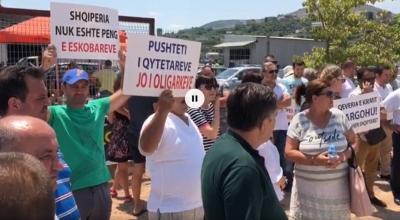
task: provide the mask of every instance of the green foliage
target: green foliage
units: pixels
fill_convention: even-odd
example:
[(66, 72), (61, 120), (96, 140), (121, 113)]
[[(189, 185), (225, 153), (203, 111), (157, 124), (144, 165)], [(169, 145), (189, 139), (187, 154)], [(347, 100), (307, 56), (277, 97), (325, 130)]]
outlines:
[(302, 59), (306, 62), (307, 66), (318, 67), (326, 63), (331, 63), (340, 64), (347, 58), (351, 58), (355, 60), (359, 66), (382, 65), (392, 65), (400, 60), (400, 17), (390, 18), (385, 10), (371, 20), (366, 16), (366, 12), (356, 13), (358, 12), (351, 12), (351, 9), (367, 4), (373, 4), (384, 0), (306, 0), (303, 4), (307, 11), (309, 20), (321, 22), (323, 26), (314, 28), (312, 32), (315, 40), (327, 42), (327, 48), (313, 48), (312, 54), (306, 54), (302, 57), (297, 56), (293, 59)]
[[(163, 36), (196, 41), (202, 42), (202, 58), (204, 58), (206, 53), (211, 51), (214, 49), (212, 47), (223, 42), (224, 34), (248, 35), (269, 36), (281, 36), (294, 35), (295, 30), (304, 28), (307, 30), (311, 30), (311, 26), (310, 22), (305, 21), (289, 20), (278, 20), (272, 17), (268, 17), (268, 18), (257, 21), (258, 20), (249, 21), (245, 24), (238, 24), (231, 28), (217, 28), (219, 29), (197, 27), (189, 29), (181, 30), (176, 33), (167, 33)], [(300, 34), (304, 37), (311, 37), (310, 35)]]

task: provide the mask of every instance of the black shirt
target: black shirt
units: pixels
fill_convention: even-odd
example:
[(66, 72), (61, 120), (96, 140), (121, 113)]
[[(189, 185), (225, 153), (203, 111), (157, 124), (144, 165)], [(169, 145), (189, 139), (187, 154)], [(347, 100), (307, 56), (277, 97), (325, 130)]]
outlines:
[(286, 220), (288, 219), (276, 195), (264, 163), (264, 158), (255, 150), (242, 137), (229, 130), (217, 140), (205, 156), (202, 167), (201, 179), (202, 183), (202, 196), (206, 220)]
[(133, 138), (137, 139), (139, 138), (141, 129), (144, 122), (148, 117), (154, 113), (154, 109), (153, 104), (157, 102), (158, 101), (158, 97), (132, 96), (128, 101), (128, 109), (130, 116), (130, 126), (129, 130), (130, 134)]

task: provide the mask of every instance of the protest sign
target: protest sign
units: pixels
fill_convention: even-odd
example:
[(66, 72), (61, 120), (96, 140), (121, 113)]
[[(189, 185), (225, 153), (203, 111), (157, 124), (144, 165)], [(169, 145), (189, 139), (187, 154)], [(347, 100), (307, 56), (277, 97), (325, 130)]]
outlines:
[(51, 16), (50, 22), (51, 38), (51, 43), (56, 46), (58, 58), (88, 59), (117, 60), (118, 58), (119, 44), (119, 23), (118, 12), (117, 10), (90, 5), (86, 5), (51, 2), (50, 6)]
[(158, 37), (154, 36), (129, 34), (128, 37), (129, 41), (127, 47), (127, 54), (124, 79), (123, 88), (123, 93), (127, 95), (146, 96), (154, 96), (158, 97), (162, 91), (167, 89), (172, 90), (175, 97), (184, 97), (187, 91), (194, 88), (195, 79), (197, 72), (200, 57), (201, 43), (199, 42), (189, 41), (171, 38)]
[(353, 130), (357, 133), (363, 132), (380, 127), (380, 98), (379, 94), (375, 92), (364, 94), (358, 96), (340, 99), (334, 100), (334, 106), (340, 110), (344, 112), (347, 118), (353, 126)]
[(287, 116), (287, 120), (289, 124), (290, 123), (292, 119), (295, 114), (296, 104), (294, 100), (292, 98), (291, 104), (292, 105), (285, 108)]

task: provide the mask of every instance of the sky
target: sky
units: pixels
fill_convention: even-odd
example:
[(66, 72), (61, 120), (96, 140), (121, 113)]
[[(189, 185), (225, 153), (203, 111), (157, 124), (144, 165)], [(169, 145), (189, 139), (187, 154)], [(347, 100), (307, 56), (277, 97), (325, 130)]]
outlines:
[[(222, 1), (202, 0), (200, 1), (190, 0), (100, 0), (53, 0), (53, 2), (60, 2), (93, 5), (118, 9), (119, 15), (141, 17), (148, 17), (156, 19), (156, 28), (162, 28), (167, 31), (171, 31), (200, 26), (210, 22), (218, 20), (239, 19), (257, 19), (280, 14), (284, 14), (292, 12), (302, 7), (303, 0), (279, 0), (280, 4), (270, 3), (273, 1), (253, 0), (228, 0)], [(49, 10), (50, 6), (50, 1), (46, 0), (41, 0), (37, 1), (31, 0), (0, 0), (2, 6), (6, 7), (36, 9), (45, 10)], [(375, 5), (376, 6), (396, 13), (400, 13), (400, 0), (391, 1), (391, 0), (386, 1)], [(216, 4), (216, 2), (225, 2), (225, 4)]]

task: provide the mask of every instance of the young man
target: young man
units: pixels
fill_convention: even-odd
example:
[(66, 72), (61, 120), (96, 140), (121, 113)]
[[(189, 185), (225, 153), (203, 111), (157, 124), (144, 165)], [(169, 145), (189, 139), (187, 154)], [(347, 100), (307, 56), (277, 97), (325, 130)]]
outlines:
[[(47, 113), (47, 108), (49, 104), (49, 100), (47, 98), (47, 91), (43, 79), (43, 74), (39, 69), (23, 66), (9, 66), (0, 73), (0, 114), (2, 118), (13, 115), (30, 116), (45, 120)], [(80, 218), (80, 215), (74, 198), (72, 194), (70, 181), (71, 171), (65, 162), (61, 153), (62, 152), (58, 152), (60, 161), (63, 163), (64, 167), (58, 174), (58, 186), (54, 194), (56, 203), (56, 215), (62, 220), (76, 220)], [(52, 47), (49, 46), (44, 53), (42, 62), (44, 67), (48, 68), (53, 56)]]
[[(44, 121), (39, 119), (27, 116), (8, 116), (0, 120), (0, 152), (17, 152), (29, 154), (35, 157), (41, 161), (49, 174), (53, 191), (56, 190), (57, 186), (58, 173), (63, 167), (57, 154), (58, 149), (58, 145), (54, 130)], [(56, 215), (54, 219), (58, 219)], [(54, 204), (54, 197), (53, 202)]]
[[(112, 202), (109, 190), (108, 182), (111, 178), (108, 168), (105, 162), (105, 156), (103, 140), (104, 136), (104, 119), (108, 113), (116, 110), (128, 100), (129, 96), (123, 95), (121, 89), (108, 97), (94, 100), (87, 103), (86, 99), (89, 97), (89, 76), (85, 71), (78, 69), (73, 69), (67, 71), (64, 75), (62, 85), (62, 89), (66, 98), (66, 105), (58, 106), (49, 106), (48, 121), (55, 131), (60, 144), (60, 149), (64, 156), (65, 160), (71, 169), (71, 177), (72, 191), (81, 215), (81, 219), (92, 220), (109, 220), (111, 213), (111, 208)], [(120, 63), (125, 63), (125, 52), (119, 51)]]
[(144, 123), (140, 138), (140, 149), (147, 158), (147, 163), (152, 179), (152, 187), (150, 193), (148, 202), (149, 220), (171, 219), (200, 220), (204, 220), (204, 213), (202, 205), (201, 190), (201, 182), (199, 178), (201, 171), (201, 167), (205, 153), (203, 146), (203, 139), (194, 122), (186, 112), (188, 108), (184, 98), (173, 98), (171, 90), (164, 90), (160, 96), (158, 102), (158, 108), (155, 114), (151, 115)]
[(342, 69), (342, 76), (346, 78), (346, 82), (342, 84), (342, 86), (341, 95), (340, 93), (341, 98), (345, 98), (349, 97), (350, 94), (356, 87), (352, 81), (357, 71), (357, 67), (356, 63), (352, 60), (350, 59), (346, 59), (348, 60), (344, 61), (341, 67)]
[[(287, 88), (288, 92), (292, 99), (292, 103), (294, 98), (293, 95), (296, 88), (298, 86), (302, 84), (308, 84), (308, 80), (307, 79), (303, 77), (305, 67), (305, 63), (302, 61), (294, 61), (292, 65), (293, 71), (293, 75), (286, 77), (282, 79), (281, 83)], [(296, 105), (295, 113), (299, 112), (300, 110), (300, 106)]]
[(272, 136), (272, 132), (275, 125), (276, 107), (276, 97), (272, 90), (260, 84), (249, 83), (245, 83), (240, 85), (232, 91), (227, 101), (228, 119), (229, 131), (219, 138), (205, 156), (202, 167), (201, 180), (202, 197), (205, 214), (205, 219), (230, 219), (253, 220), (269, 219), (280, 220), (287, 220), (287, 216), (278, 200), (264, 163), (264, 158), (259, 155), (257, 148)]
[(43, 166), (36, 158), (30, 155), (22, 153), (9, 152), (9, 153), (0, 153), (0, 199), (0, 219), (18, 219), (41, 220), (51, 220), (55, 219), (55, 206), (53, 192), (51, 185), (50, 178)]
[[(390, 180), (390, 173), (391, 153), (393, 148), (392, 145), (392, 133), (390, 121), (382, 121), (382, 126), (385, 131), (387, 137), (383, 140), (381, 144), (380, 155), (380, 178), (386, 180)], [(389, 83), (391, 72), (391, 68), (388, 66), (384, 66), (376, 69), (375, 74), (376, 78), (375, 79), (375, 83), (373, 89), (376, 92), (380, 95), (381, 101), (385, 100), (388, 95), (394, 91)]]
[[(382, 207), (386, 207), (387, 206), (385, 202), (375, 197), (374, 190), (373, 188), (376, 176), (376, 172), (378, 164), (381, 147), (381, 142), (374, 145), (370, 145), (367, 140), (364, 134), (359, 134), (355, 137), (359, 147), (359, 149), (356, 156), (358, 165), (364, 168), (364, 174), (365, 179), (366, 187), (368, 193), (372, 204)], [(357, 78), (360, 84), (349, 94), (349, 97), (352, 97), (368, 93), (373, 92), (374, 85), (375, 81), (375, 68), (361, 68), (357, 70)], [(381, 115), (381, 120), (384, 120), (382, 116)]]

